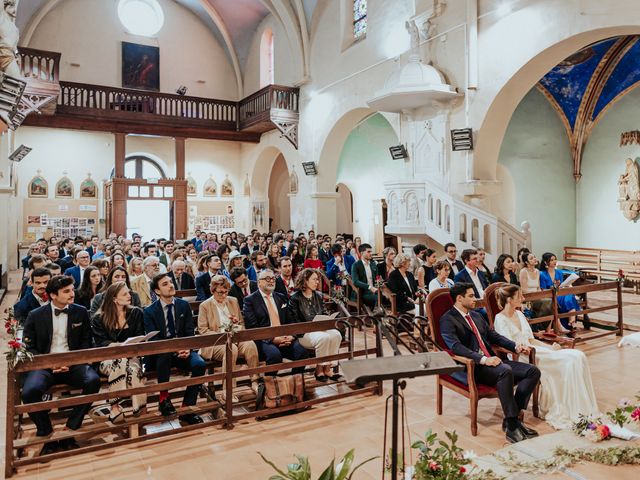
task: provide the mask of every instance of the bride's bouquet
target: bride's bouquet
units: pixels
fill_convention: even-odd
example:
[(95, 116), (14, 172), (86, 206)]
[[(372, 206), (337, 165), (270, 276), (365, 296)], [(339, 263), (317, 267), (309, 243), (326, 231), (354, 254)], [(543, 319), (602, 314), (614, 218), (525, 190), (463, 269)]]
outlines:
[(611, 436), (610, 428), (602, 422), (602, 418), (599, 417), (580, 415), (578, 421), (573, 426), (573, 431), (577, 434), (584, 437), (594, 443), (609, 439)]

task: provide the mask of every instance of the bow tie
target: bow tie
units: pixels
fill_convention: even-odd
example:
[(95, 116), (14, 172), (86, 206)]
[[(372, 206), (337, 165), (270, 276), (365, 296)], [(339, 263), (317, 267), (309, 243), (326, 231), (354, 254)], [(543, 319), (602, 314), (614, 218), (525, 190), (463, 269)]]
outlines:
[(54, 308), (54, 312), (55, 316), (60, 316), (58, 315), (65, 313), (63, 314), (68, 314), (68, 308), (60, 309)]

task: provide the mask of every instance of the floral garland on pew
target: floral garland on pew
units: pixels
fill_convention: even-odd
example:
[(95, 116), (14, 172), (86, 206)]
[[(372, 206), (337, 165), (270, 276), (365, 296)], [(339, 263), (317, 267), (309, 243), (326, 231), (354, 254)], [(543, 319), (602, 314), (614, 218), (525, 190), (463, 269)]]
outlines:
[(21, 363), (33, 360), (33, 354), (27, 350), (26, 345), (19, 340), (18, 334), (20, 329), (18, 321), (15, 319), (14, 314), (13, 307), (9, 307), (7, 310), (7, 317), (5, 321), (5, 329), (10, 338), (8, 342), (8, 349), (5, 355), (9, 369), (13, 369)]

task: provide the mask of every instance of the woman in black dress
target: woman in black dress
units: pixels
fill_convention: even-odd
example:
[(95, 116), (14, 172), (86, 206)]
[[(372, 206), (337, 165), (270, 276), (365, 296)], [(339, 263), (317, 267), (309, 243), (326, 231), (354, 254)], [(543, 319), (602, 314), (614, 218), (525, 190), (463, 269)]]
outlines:
[(396, 296), (396, 306), (398, 313), (415, 313), (416, 302), (415, 297), (418, 287), (413, 274), (409, 271), (411, 263), (410, 257), (404, 253), (400, 253), (395, 257), (394, 262), (395, 269), (390, 273), (387, 283), (388, 287)]
[(88, 266), (84, 272), (83, 279), (79, 288), (77, 289), (74, 303), (84, 306), (88, 310), (90, 309), (92, 300), (98, 292), (102, 289), (104, 284), (102, 276), (98, 267), (94, 266)]

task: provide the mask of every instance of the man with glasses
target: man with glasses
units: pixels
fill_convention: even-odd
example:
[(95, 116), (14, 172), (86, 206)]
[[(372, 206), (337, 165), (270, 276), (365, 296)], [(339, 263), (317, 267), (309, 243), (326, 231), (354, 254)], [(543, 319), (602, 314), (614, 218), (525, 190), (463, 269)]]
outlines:
[(257, 282), (249, 280), (245, 268), (241, 267), (234, 267), (230, 273), (230, 277), (233, 284), (229, 293), (229, 295), (235, 297), (239, 304), (242, 307), (245, 298), (256, 291), (258, 290)]
[(143, 269), (143, 274), (131, 280), (131, 289), (139, 296), (142, 307), (145, 307), (157, 300), (157, 295), (151, 287), (152, 279), (160, 273), (160, 262), (157, 256), (147, 256), (143, 261), (142, 267)]
[(465, 268), (463, 264), (460, 260), (456, 259), (457, 253), (457, 249), (454, 243), (447, 243), (444, 247), (445, 252), (446, 256), (445, 259), (449, 264), (451, 268), (450, 269), (449, 278), (453, 280), (457, 274)]
[[(258, 276), (258, 290), (244, 299), (242, 311), (247, 329), (279, 326), (291, 323), (295, 323), (288, 311), (286, 298), (275, 292), (275, 286), (276, 278), (272, 270), (266, 269), (260, 272)], [(300, 360), (309, 357), (306, 349), (302, 347), (294, 336), (286, 335), (256, 341), (260, 358), (265, 360), (267, 365), (281, 363), (283, 358), (294, 360)], [(297, 367), (292, 369), (292, 373), (304, 373), (304, 367)], [(270, 372), (269, 375), (276, 375), (276, 372)]]
[(75, 260), (76, 265), (72, 267), (66, 269), (64, 273), (66, 275), (72, 276), (74, 280), (74, 287), (77, 288), (81, 285), (86, 268), (90, 265), (91, 260), (90, 257), (90, 253), (85, 250), (76, 250), (75, 256), (74, 260)]

